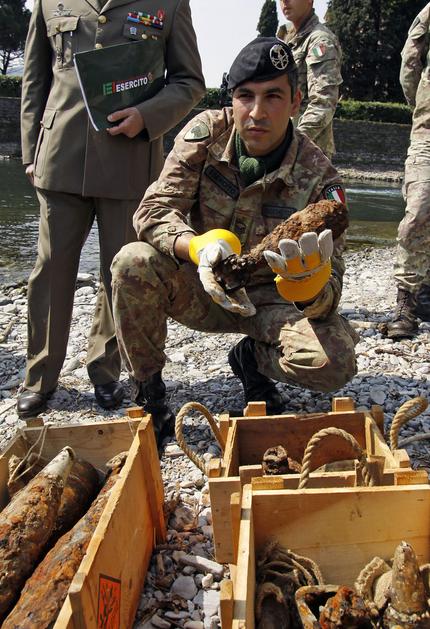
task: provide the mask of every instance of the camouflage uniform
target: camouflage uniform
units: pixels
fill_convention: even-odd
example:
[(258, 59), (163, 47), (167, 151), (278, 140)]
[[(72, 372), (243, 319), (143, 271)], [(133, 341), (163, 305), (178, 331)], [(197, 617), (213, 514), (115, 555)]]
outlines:
[(342, 82), (341, 71), (341, 51), (339, 43), (336, 37), (325, 25), (321, 24), (316, 14), (313, 10), (309, 18), (305, 21), (297, 31), (293, 28), (288, 31), (282, 26), (278, 34), (291, 47), (298, 69), (299, 81), (298, 86), (303, 94), (303, 98), (299, 113), (294, 120), (295, 126), (315, 142), (330, 159), (335, 152), (332, 121), (339, 98), (339, 86)]
[(414, 109), (410, 144), (405, 165), (405, 175), (403, 191), (406, 204), (405, 216), (399, 225), (397, 242), (398, 242), (395, 276), (398, 285), (413, 294), (418, 292), (422, 284), (430, 285), (430, 108), (430, 2), (415, 19), (410, 29), (402, 54), (400, 80), (406, 100)]
[(147, 191), (134, 217), (134, 223), (140, 242), (125, 246), (115, 258), (112, 266), (115, 320), (122, 356), (130, 373), (140, 382), (161, 370), (165, 363), (164, 347), (167, 332), (166, 321), (168, 316), (191, 328), (208, 332), (239, 332), (256, 339), (256, 356), (259, 372), (273, 379), (324, 391), (340, 388), (354, 375), (356, 368), (354, 350), (356, 335), (347, 322), (335, 312), (341, 293), (344, 264), (341, 256), (342, 242), (336, 240), (332, 276), (321, 295), (302, 311), (282, 299), (276, 291), (273, 274), (268, 266), (253, 277), (246, 291), (257, 309), (257, 315), (247, 318), (227, 311), (213, 302), (201, 285), (195, 265), (174, 259), (174, 244), (177, 237), (186, 232), (201, 233), (214, 228), (228, 228), (239, 236), (244, 252), (248, 251), (279, 223), (293, 213), (339, 189), (339, 176), (325, 156), (301, 132), (293, 132), (293, 138), (280, 168), (247, 187), (241, 184), (238, 168), (235, 163), (234, 130), (231, 109), (200, 113), (178, 136), (160, 177)]

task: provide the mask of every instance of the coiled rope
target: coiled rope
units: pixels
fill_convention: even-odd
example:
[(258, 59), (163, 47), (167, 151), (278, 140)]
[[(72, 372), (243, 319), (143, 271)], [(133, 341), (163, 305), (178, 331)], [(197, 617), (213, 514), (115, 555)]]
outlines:
[(322, 440), (328, 436), (338, 436), (343, 438), (351, 447), (354, 454), (354, 458), (358, 459), (358, 465), (363, 477), (364, 482), (366, 486), (373, 486), (375, 483), (367, 464), (366, 459), (366, 455), (355, 438), (349, 433), (341, 429), (334, 427), (330, 427), (318, 431), (312, 436), (307, 445), (304, 454), (302, 462), (302, 468), (298, 488), (299, 490), (307, 488), (309, 480), (309, 475), (312, 470), (311, 462), (312, 456), (316, 447)]

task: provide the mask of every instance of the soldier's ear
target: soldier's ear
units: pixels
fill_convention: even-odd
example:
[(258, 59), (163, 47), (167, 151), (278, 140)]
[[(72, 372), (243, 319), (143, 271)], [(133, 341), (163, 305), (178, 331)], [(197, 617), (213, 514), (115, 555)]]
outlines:
[(300, 89), (298, 87), (295, 94), (292, 102), (291, 117), (293, 117), (298, 113), (302, 99), (302, 93)]

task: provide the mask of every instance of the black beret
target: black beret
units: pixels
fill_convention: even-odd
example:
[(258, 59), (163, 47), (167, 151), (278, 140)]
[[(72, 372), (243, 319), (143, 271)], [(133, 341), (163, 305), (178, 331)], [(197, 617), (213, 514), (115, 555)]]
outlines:
[(233, 63), (230, 69), (228, 79), (228, 89), (234, 89), (243, 82), (252, 81), (261, 82), (271, 80), (295, 70), (296, 66), (290, 47), (283, 41), (275, 37), (257, 37), (243, 48), (239, 53)]

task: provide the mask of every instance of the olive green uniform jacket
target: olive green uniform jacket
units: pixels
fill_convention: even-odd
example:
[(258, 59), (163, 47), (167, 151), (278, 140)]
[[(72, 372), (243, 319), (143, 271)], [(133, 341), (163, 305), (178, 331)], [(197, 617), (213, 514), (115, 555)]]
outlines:
[(297, 32), (293, 27), (288, 31), (282, 26), (278, 34), (284, 41), (290, 45), (298, 68), (299, 80), (298, 86), (302, 92), (303, 98), (299, 112), (294, 121), (295, 125), (318, 145), (330, 159), (335, 151), (332, 122), (339, 98), (339, 86), (342, 82), (341, 69), (342, 56), (339, 43), (335, 35), (325, 25), (321, 24), (316, 14), (312, 12), (308, 20), (303, 23)]
[[(92, 197), (131, 199), (140, 199), (150, 182), (156, 178), (161, 170), (163, 153), (162, 136), (183, 118), (203, 95), (204, 84), (188, 0), (109, 0), (99, 9), (98, 0), (64, 0), (64, 5), (55, 0), (36, 0), (31, 20), (25, 51), (25, 66), (22, 90), (22, 151), (24, 164), (35, 163), (35, 186), (39, 188), (79, 194)], [(79, 86), (73, 62), (73, 53), (142, 39), (142, 35), (157, 38), (167, 71), (165, 87), (153, 98), (137, 106), (145, 121), (146, 130), (133, 140), (123, 136), (112, 137), (106, 132), (93, 130), (89, 122)], [(128, 11), (140, 11), (156, 15), (161, 8), (165, 13), (163, 30), (127, 22)]]

